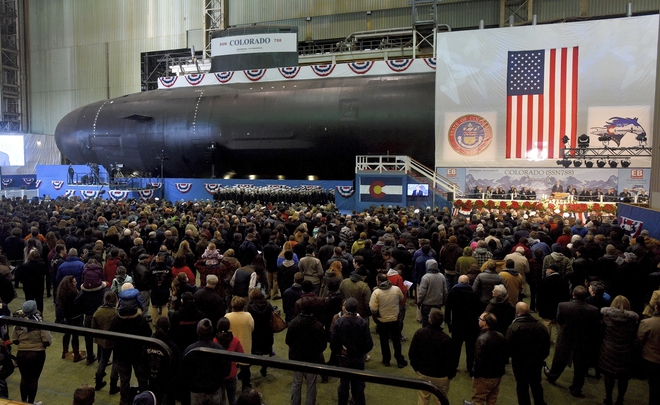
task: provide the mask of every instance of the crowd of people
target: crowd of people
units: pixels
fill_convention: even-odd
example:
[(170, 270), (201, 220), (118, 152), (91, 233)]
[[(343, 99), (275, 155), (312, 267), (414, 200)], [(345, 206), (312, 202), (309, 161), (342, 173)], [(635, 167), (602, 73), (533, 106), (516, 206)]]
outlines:
[[(614, 188), (608, 188), (604, 191), (601, 187), (577, 189), (574, 185), (569, 185), (565, 189), (560, 180), (553, 186), (550, 193), (551, 196), (558, 194), (563, 198), (568, 196), (575, 201), (588, 202), (627, 202), (648, 203), (649, 199), (647, 191), (643, 189), (639, 189), (635, 193), (631, 193), (627, 188), (623, 188), (621, 192), (617, 192)], [(495, 199), (536, 200), (540, 197), (534, 188), (525, 186), (518, 188), (515, 185), (508, 188), (501, 186), (487, 186), (477, 185), (472, 190), (469, 196), (470, 198), (485, 199)]]
[[(160, 351), (121, 341), (84, 338), (86, 353), (82, 356), (77, 336), (64, 335), (62, 357), (97, 365), (95, 390), (107, 387), (106, 371), (112, 355), (109, 391), (120, 394), (120, 405), (132, 404), (131, 373), (135, 371), (140, 391), (152, 391), (159, 404), (188, 403), (234, 403), (238, 393), (252, 388), (250, 364), (219, 362), (192, 349), (203, 347), (268, 356), (274, 356), (272, 318), (278, 314), (271, 302), (280, 299), (290, 359), (363, 370), (373, 348), (371, 327), (378, 333), (382, 365), (412, 368), (447, 394), (464, 346), (475, 404), (495, 403), (507, 362), (511, 359), (519, 404), (530, 404), (530, 388), (535, 404), (543, 404), (542, 373), (553, 384), (572, 361), (574, 372), (570, 393), (581, 398), (585, 375), (591, 367), (604, 376), (604, 403), (613, 403), (614, 381), (618, 382), (616, 404), (622, 404), (628, 381), (644, 363), (649, 380), (649, 404), (659, 403), (660, 369), (660, 314), (657, 302), (660, 292), (660, 242), (644, 231), (634, 239), (609, 218), (589, 218), (588, 223), (543, 213), (528, 218), (512, 213), (474, 212), (471, 217), (453, 216), (447, 211), (376, 207), (361, 213), (341, 214), (330, 204), (322, 205), (224, 201), (194, 202), (81, 200), (60, 198), (40, 201), (0, 200), (0, 274), (0, 299), (7, 312), (17, 285), (23, 287), (26, 303), (17, 314), (38, 321), (44, 310), (43, 297), (54, 299), (57, 322), (161, 339), (175, 353), (170, 364)], [(36, 329), (16, 328), (11, 335), (5, 330), (2, 339), (17, 346), (22, 401), (34, 402), (37, 393), (38, 367), (52, 338)], [(291, 405), (300, 405), (303, 381), (308, 405), (315, 402), (317, 375), (293, 372)], [(342, 377), (338, 387), (338, 404), (365, 404), (364, 382)], [(404, 322), (409, 302), (415, 302), (413, 315), (422, 326), (411, 339), (408, 354), (402, 349)], [(428, 404), (432, 396), (420, 391), (419, 404)], [(548, 359), (551, 341), (556, 341), (554, 359)], [(636, 344), (641, 345), (641, 356), (634, 356)], [(23, 340), (21, 333), (34, 334), (31, 340)], [(259, 373), (265, 377), (269, 370), (262, 365)], [(328, 346), (332, 355), (323, 358)]]

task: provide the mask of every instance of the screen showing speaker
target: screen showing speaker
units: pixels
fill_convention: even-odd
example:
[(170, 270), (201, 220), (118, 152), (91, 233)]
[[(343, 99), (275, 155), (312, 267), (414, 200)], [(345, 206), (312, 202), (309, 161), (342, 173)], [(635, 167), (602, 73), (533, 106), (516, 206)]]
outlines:
[(23, 135), (0, 135), (0, 166), (25, 166), (24, 153), (24, 139)]
[(414, 197), (418, 196), (423, 197), (427, 197), (429, 194), (429, 185), (427, 184), (423, 184), (409, 183), (407, 186), (407, 196), (412, 196)]

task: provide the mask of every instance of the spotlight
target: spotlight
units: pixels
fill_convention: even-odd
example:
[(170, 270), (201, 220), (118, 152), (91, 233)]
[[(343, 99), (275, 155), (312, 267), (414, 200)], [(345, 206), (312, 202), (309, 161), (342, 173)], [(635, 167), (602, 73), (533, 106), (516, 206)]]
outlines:
[(568, 144), (568, 143), (570, 139), (567, 135), (564, 135), (561, 140), (564, 145)]
[(588, 148), (590, 143), (590, 139), (588, 135), (584, 134), (583, 134), (579, 136), (577, 140), (578, 144), (578, 147), (583, 148)]
[(646, 133), (641, 133), (636, 136), (636, 140), (641, 144), (639, 145), (645, 144), (647, 141)]
[(585, 164), (587, 168), (592, 168), (594, 164), (594, 162), (592, 161), (586, 161)]
[(631, 162), (626, 160), (622, 160), (621, 162), (621, 166), (624, 168), (628, 168), (630, 166)]
[(576, 160), (574, 160), (573, 163), (574, 167), (580, 167), (582, 165), (582, 161)]
[(612, 168), (616, 168), (618, 166), (618, 162), (616, 161), (613, 160), (609, 161), (609, 166)]
[(598, 167), (601, 168), (605, 167), (606, 163), (606, 162), (602, 160), (599, 160), (596, 162)]
[(612, 138), (608, 135), (598, 136), (598, 140), (604, 144), (602, 145), (605, 145), (609, 143), (609, 140), (610, 142)]

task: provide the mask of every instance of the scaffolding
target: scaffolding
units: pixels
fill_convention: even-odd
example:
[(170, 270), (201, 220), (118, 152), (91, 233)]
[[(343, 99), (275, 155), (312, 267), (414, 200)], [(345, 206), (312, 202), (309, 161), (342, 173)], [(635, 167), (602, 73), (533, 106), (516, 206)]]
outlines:
[(23, 60), (21, 42), (22, 42), (20, 25), (22, 20), (19, 16), (21, 11), (17, 0), (0, 0), (0, 131), (7, 132), (23, 132), (25, 125), (23, 88), (23, 82), (25, 75), (24, 68), (21, 62)]

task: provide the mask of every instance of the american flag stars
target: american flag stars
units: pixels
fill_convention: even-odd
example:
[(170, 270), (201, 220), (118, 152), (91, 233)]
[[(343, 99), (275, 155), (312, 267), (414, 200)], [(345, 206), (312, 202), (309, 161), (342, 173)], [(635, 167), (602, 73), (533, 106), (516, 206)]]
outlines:
[(507, 91), (508, 95), (521, 95), (540, 94), (543, 92), (544, 70), (544, 60), (545, 52), (542, 50), (529, 51), (511, 52), (509, 54)]

